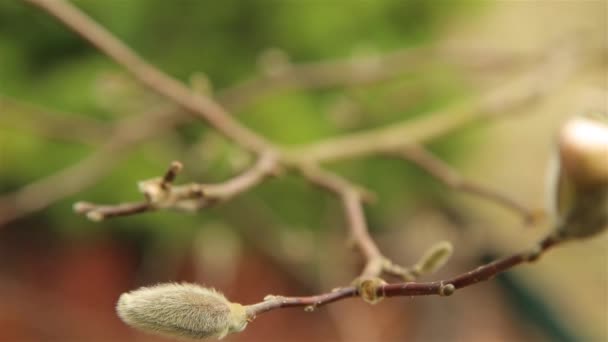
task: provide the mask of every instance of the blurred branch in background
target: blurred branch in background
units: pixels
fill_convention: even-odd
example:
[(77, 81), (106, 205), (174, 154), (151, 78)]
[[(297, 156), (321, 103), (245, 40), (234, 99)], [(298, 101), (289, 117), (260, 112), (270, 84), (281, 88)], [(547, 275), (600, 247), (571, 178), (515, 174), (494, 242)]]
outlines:
[[(508, 82), (503, 86), (480, 97), (438, 112), (430, 114), (416, 121), (407, 121), (371, 131), (355, 133), (308, 145), (287, 150), (285, 161), (292, 165), (299, 164), (302, 158), (306, 163), (328, 161), (391, 151), (413, 144), (422, 143), (445, 134), (481, 119), (499, 117), (501, 113), (515, 113), (522, 107), (536, 100), (540, 100), (552, 90), (561, 87), (582, 61), (578, 61), (575, 56), (568, 56), (566, 52), (561, 51), (546, 64), (544, 60), (538, 67), (533, 67), (520, 77)], [(0, 197), (0, 212), (5, 213), (0, 220), (0, 226), (33, 211), (42, 209), (56, 201), (90, 186), (110, 169), (91, 167), (73, 167), (52, 176), (46, 180), (41, 180), (15, 193)], [(159, 115), (159, 120), (144, 113), (137, 119), (125, 120), (116, 124), (115, 132), (135, 132), (124, 127), (143, 129), (147, 124), (155, 127), (139, 137), (124, 140), (119, 136), (113, 136), (101, 150), (108, 149), (112, 151), (112, 158), (117, 159), (129, 149), (121, 145), (135, 146), (160, 134), (191, 121), (174, 108), (166, 115)], [(71, 182), (70, 188), (61, 186), (57, 187), (52, 184), (63, 184), (76, 176), (87, 179), (83, 183)], [(106, 155), (99, 156), (93, 155), (85, 161), (94, 165), (98, 162), (102, 163)], [(36, 203), (28, 206), (28, 199), (33, 198), (26, 193), (38, 193), (44, 187), (44, 195), (31, 200)], [(524, 219), (528, 221), (536, 214), (531, 212), (522, 212)], [(234, 88), (229, 88), (224, 93), (236, 94)], [(554, 79), (546, 83), (548, 75)], [(97, 172), (86, 172), (94, 168)]]
[(422, 146), (416, 145), (404, 147), (401, 151), (394, 152), (394, 155), (400, 157), (417, 165), (441, 182), (452, 189), (468, 193), (486, 199), (513, 211), (513, 212), (521, 215), (528, 224), (534, 223), (543, 217), (543, 213), (539, 211), (531, 211), (526, 207), (512, 199), (492, 189), (483, 186), (464, 178), (447, 164)]
[[(411, 143), (402, 137), (410, 137), (414, 132), (424, 135), (418, 140), (423, 140), (425, 135), (441, 134), (443, 129), (448, 130), (474, 118), (485, 116), (487, 108), (482, 107), (481, 114), (464, 112), (458, 115), (452, 113), (437, 115), (435, 121), (418, 122), (418, 126), (407, 123), (370, 133), (355, 135), (355, 138), (337, 138), (329, 143), (319, 143), (308, 150), (285, 153), (256, 134), (232, 120), (221, 106), (202, 94), (196, 94), (142, 60), (129, 49), (74, 8), (62, 3), (39, 1), (33, 2), (55, 16), (125, 67), (145, 85), (176, 102), (183, 108), (200, 115), (216, 128), (242, 146), (259, 154), (280, 153), (278, 159), (271, 161), (269, 165), (278, 164), (298, 170), (311, 182), (316, 182), (337, 193), (343, 200), (346, 215), (353, 234), (367, 260), (367, 264), (362, 274), (363, 278), (377, 277), (383, 272), (395, 273), (400, 275), (409, 274), (407, 270), (392, 264), (383, 257), (368, 234), (360, 204), (361, 200), (358, 189), (340, 180), (338, 176), (332, 175), (317, 168), (315, 164), (324, 159), (341, 158), (343, 153), (347, 156), (386, 151)], [(149, 202), (100, 207), (86, 203), (78, 203), (76, 210), (98, 220), (108, 217), (125, 215), (143, 212), (155, 207), (171, 207), (183, 200), (182, 196), (176, 196), (171, 192), (164, 192), (158, 186), (153, 193), (159, 192), (158, 202), (145, 190)], [(496, 95), (490, 96), (490, 106), (495, 106)], [(197, 191), (203, 199), (205, 190)], [(187, 195), (186, 200), (190, 201), (193, 196)], [(184, 194), (193, 194), (189, 189)], [(515, 98), (519, 99), (520, 95), (515, 93)], [(513, 95), (507, 92), (507, 97)]]
[(222, 183), (214, 184), (204, 184), (194, 183), (172, 187), (173, 180), (182, 167), (181, 163), (174, 161), (164, 177), (146, 180), (139, 183), (139, 189), (145, 196), (145, 202), (125, 203), (114, 205), (100, 205), (87, 202), (79, 202), (74, 205), (74, 210), (80, 214), (84, 214), (93, 221), (100, 221), (112, 217), (132, 215), (160, 209), (175, 209), (185, 211), (195, 211), (229, 199), (238, 194), (249, 190), (267, 177), (276, 173), (276, 158), (273, 154), (269, 153), (261, 156), (253, 166), (241, 174)]
[(174, 109), (167, 109), (163, 108), (138, 116), (128, 117), (113, 125), (113, 133), (96, 151), (80, 162), (59, 172), (30, 184), (14, 193), (0, 197), (0, 226), (25, 215), (45, 208), (57, 201), (67, 196), (75, 194), (92, 185), (107, 173), (133, 150), (136, 146), (142, 142), (167, 132), (170, 128), (179, 123), (179, 117), (184, 118)]
[[(232, 117), (227, 111), (239, 108), (272, 91), (360, 85), (386, 80), (425, 60), (426, 50), (406, 51), (362, 60), (293, 66), (282, 52), (274, 50), (260, 57), (262, 75), (218, 93), (217, 102), (209, 96), (209, 89), (198, 91), (196, 85), (191, 89), (148, 63), (104, 29), (69, 4), (61, 1), (25, 0), (46, 10), (122, 66), (141, 83), (184, 110), (200, 118), (245, 150), (257, 155), (259, 161), (238, 176), (218, 184), (191, 184), (172, 186), (173, 179), (181, 167), (174, 163), (165, 177), (141, 182), (140, 189), (146, 197), (146, 202), (103, 205), (82, 202), (76, 205), (76, 211), (96, 220), (167, 208), (197, 210), (215, 202), (225, 200), (246, 191), (282, 169), (296, 173), (340, 198), (350, 232), (366, 260), (366, 265), (354, 284), (329, 293), (311, 297), (291, 297), (269, 296), (267, 301), (248, 307), (248, 317), (279, 307), (304, 306), (311, 308), (351, 296), (359, 296), (372, 303), (386, 297), (436, 294), (451, 295), (455, 290), (489, 278), (516, 265), (533, 259), (557, 242), (552, 237), (542, 241), (538, 251), (521, 253), (483, 266), (473, 271), (448, 280), (428, 283), (410, 283), (418, 275), (415, 268), (401, 268), (384, 257), (369, 234), (362, 204), (374, 196), (367, 191), (337, 174), (321, 169), (321, 163), (374, 155), (391, 155), (411, 161), (448, 186), (488, 199), (513, 211), (528, 221), (535, 219), (536, 212), (510, 198), (466, 180), (425, 149), (422, 144), (483, 119), (492, 119), (520, 111), (563, 86), (575, 71), (588, 63), (579, 49), (564, 45), (550, 51), (551, 57), (542, 56), (541, 61), (518, 77), (479, 97), (458, 103), (424, 117), (366, 131), (353, 133), (295, 147), (282, 147), (250, 129)], [(90, 185), (124, 157), (124, 153), (137, 144), (189, 121), (179, 114), (177, 109), (171, 107), (158, 116), (146, 114), (127, 119), (116, 125), (116, 134), (90, 157), (68, 169), (0, 198), (0, 225), (26, 214), (43, 208)], [(382, 273), (399, 276), (409, 282), (388, 285), (379, 278)], [(432, 253), (422, 259), (423, 264), (437, 256)]]
[[(2, 95), (0, 95), (0, 109), (3, 112), (20, 112), (21, 115), (3, 116), (3, 122), (20, 130), (29, 131), (48, 139), (75, 142), (90, 145), (95, 145), (100, 143), (107, 139), (112, 133), (112, 125), (96, 120), (70, 114), (53, 111), (13, 98)], [(29, 118), (36, 117), (35, 121)]]
[[(516, 56), (504, 52), (487, 50), (477, 51), (444, 47), (420, 47), (370, 56), (354, 57), (349, 59), (302, 64), (293, 64), (285, 52), (278, 49), (269, 49), (259, 56), (258, 64), (261, 74), (255, 77), (218, 92), (217, 99), (232, 111), (237, 111), (260, 99), (269, 94), (286, 91), (320, 89), (338, 87), (360, 87), (397, 78), (408, 72), (421, 69), (430, 64), (438, 63), (455, 64), (474, 69), (480, 68), (484, 70), (495, 68), (514, 68), (536, 62), (533, 57), (525, 56)], [(438, 56), (438, 59), (428, 59), (429, 55)]]

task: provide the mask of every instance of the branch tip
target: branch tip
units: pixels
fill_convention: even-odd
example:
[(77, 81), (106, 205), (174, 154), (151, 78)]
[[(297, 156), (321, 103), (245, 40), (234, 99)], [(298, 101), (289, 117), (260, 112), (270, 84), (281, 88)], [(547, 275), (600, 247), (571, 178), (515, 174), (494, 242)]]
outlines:
[(73, 211), (76, 213), (80, 214), (84, 214), (94, 209), (95, 205), (93, 203), (82, 201), (80, 201), (73, 204)]
[(168, 184), (172, 183), (175, 179), (178, 173), (183, 169), (183, 165), (181, 162), (177, 161), (173, 161), (170, 165), (169, 169), (167, 171), (163, 177), (163, 182), (164, 184)]
[(86, 216), (87, 218), (92, 221), (97, 222), (103, 221), (105, 218), (104, 214), (96, 210), (92, 210), (88, 212), (87, 211)]

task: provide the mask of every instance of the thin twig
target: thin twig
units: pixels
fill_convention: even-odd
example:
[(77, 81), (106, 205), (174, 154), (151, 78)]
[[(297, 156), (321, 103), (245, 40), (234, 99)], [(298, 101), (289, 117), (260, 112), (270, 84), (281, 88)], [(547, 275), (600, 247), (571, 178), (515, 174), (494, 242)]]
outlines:
[(571, 51), (561, 51), (550, 57), (549, 61), (525, 73), (519, 77), (477, 98), (461, 102), (438, 111), (434, 114), (376, 129), (331, 138), (288, 150), (290, 155), (300, 156), (300, 161), (313, 162), (326, 162), (385, 153), (418, 143), (423, 143), (461, 128), (474, 122), (486, 119), (501, 117), (503, 113), (513, 113), (541, 98), (565, 82), (575, 69), (577, 65), (576, 60)]
[(392, 155), (398, 156), (411, 162), (423, 169), (429, 174), (450, 188), (478, 196), (493, 202), (522, 216), (526, 223), (532, 223), (538, 220), (540, 216), (539, 212), (531, 210), (522, 204), (504, 194), (497, 191), (481, 185), (473, 181), (463, 178), (455, 169), (422, 146), (417, 144), (412, 144), (392, 153)]
[(174, 117), (184, 117), (173, 109), (160, 109), (153, 112), (126, 118), (115, 124), (113, 137), (82, 161), (47, 177), (38, 180), (12, 193), (5, 194), (0, 197), (0, 226), (31, 213), (45, 208), (63, 198), (77, 193), (83, 189), (92, 185), (100, 178), (105, 175), (143, 141), (167, 131), (174, 124), (181, 123)]
[(375, 242), (369, 233), (365, 218), (363, 206), (363, 202), (372, 200), (376, 197), (374, 195), (341, 177), (312, 165), (309, 165), (300, 169), (306, 176), (309, 181), (333, 193), (340, 199), (344, 212), (348, 229), (352, 240), (358, 247), (365, 260), (365, 266), (359, 278), (362, 279), (377, 277), (384, 273), (400, 277), (406, 279), (412, 279), (415, 277), (409, 269), (392, 263), (389, 259), (383, 256)]
[[(4, 94), (0, 94), (0, 122), (4, 125), (28, 131), (42, 137), (56, 140), (74, 142), (86, 144), (93, 144), (101, 141), (105, 141), (112, 132), (113, 128), (110, 124), (80, 115), (55, 111), (51, 111), (45, 108), (7, 96)], [(33, 120), (26, 114), (35, 115), (35, 120)], [(14, 111), (16, 115), (9, 115)]]
[[(490, 113), (474, 112), (478, 106), (474, 100), (461, 105), (459, 111), (442, 111), (416, 121), (408, 121), (385, 128), (338, 137), (283, 152), (280, 157), (280, 163), (285, 167), (298, 169), (313, 162), (319, 162), (365, 155), (428, 140), (451, 131), (478, 119), (486, 118), (490, 114), (495, 114), (498, 104), (509, 107), (528, 101), (556, 86), (559, 82), (538, 83), (538, 78), (551, 72), (558, 81), (567, 75), (569, 68), (558, 69), (553, 66), (541, 72), (537, 71), (523, 78), (522, 83), (529, 92), (517, 91), (517, 87), (505, 87), (482, 98), (485, 105), (480, 107), (490, 109)], [(36, 0), (24, 0), (40, 7), (63, 22), (129, 70), (141, 82), (212, 124), (216, 128), (245, 148), (262, 154), (266, 148), (282, 150), (265, 141), (233, 119), (219, 105), (203, 95), (197, 94), (144, 61), (121, 42), (70, 4), (62, 1)], [(0, 199), (1, 225), (29, 213), (46, 207), (55, 201), (74, 193), (89, 185), (101, 176), (110, 164), (98, 158), (101, 154), (84, 160), (82, 165), (77, 165), (34, 183), (12, 194), (6, 195)], [(74, 182), (68, 187), (55, 185), (70, 179), (85, 179), (86, 181)], [(315, 173), (301, 172), (310, 182), (317, 183)], [(317, 72), (327, 68), (311, 66), (302, 68)], [(109, 142), (113, 149), (123, 149), (115, 142)], [(390, 58), (402, 59), (401, 52)], [(79, 174), (88, 170), (95, 170), (84, 175)], [(112, 159), (119, 159), (112, 153)], [(35, 199), (30, 194), (41, 197)]]
[[(478, 267), (475, 269), (450, 279), (430, 282), (408, 282), (379, 285), (376, 289), (376, 295), (380, 297), (436, 295), (443, 296), (448, 296), (453, 294), (455, 290), (467, 287), (492, 278), (520, 264), (535, 261), (550, 248), (560, 242), (552, 238), (546, 238), (540, 242), (536, 250), (518, 253)], [(276, 309), (294, 307), (307, 307), (313, 309), (340, 300), (361, 296), (356, 286), (347, 286), (332, 291), (328, 293), (306, 297), (267, 296), (263, 302), (247, 306), (248, 317), (254, 318), (258, 315)]]
[(162, 178), (140, 182), (140, 190), (144, 193), (146, 200), (141, 202), (123, 203), (111, 205), (104, 205), (87, 202), (79, 202), (74, 205), (75, 212), (86, 215), (91, 220), (98, 221), (113, 217), (126, 216), (162, 209), (172, 209), (190, 211), (196, 210), (225, 201), (239, 194), (247, 191), (261, 182), (267, 177), (276, 174), (277, 168), (277, 160), (275, 155), (270, 152), (261, 156), (255, 164), (242, 173), (222, 183), (212, 184), (191, 183), (178, 186), (171, 185), (182, 164), (174, 161)]
[(382, 274), (384, 258), (376, 244), (370, 235), (366, 223), (362, 204), (360, 196), (355, 192), (345, 188), (340, 194), (344, 209), (345, 214), (353, 241), (355, 241), (366, 261), (366, 265), (361, 274), (361, 278), (367, 278), (376, 277)]
[[(259, 99), (265, 95), (288, 91), (299, 90), (363, 86), (398, 78), (408, 72), (420, 70), (426, 66), (431, 66), (437, 63), (457, 64), (466, 68), (474, 68), (488, 71), (488, 67), (499, 66), (502, 71), (507, 67), (513, 67), (534, 61), (534, 57), (508, 55), (500, 51), (485, 49), (481, 51), (473, 49), (465, 50), (439, 46), (441, 47), (421, 47), (404, 49), (382, 54), (347, 58), (325, 61), (293, 64), (284, 56), (285, 60), (279, 60), (275, 72), (262, 72), (255, 76), (240, 83), (218, 92), (216, 96), (219, 102), (231, 110), (236, 111)], [(429, 59), (428, 56), (438, 56), (440, 60)]]
[(253, 152), (259, 153), (270, 148), (269, 144), (260, 136), (243, 126), (229, 115), (223, 107), (210, 98), (194, 92), (183, 84), (148, 63), (109, 32), (71, 4), (60, 0), (23, 0), (29, 3), (39, 7), (56, 18), (126, 69), (132, 76), (152, 90), (174, 102), (185, 110), (203, 119), (224, 135), (237, 142), (243, 147)]

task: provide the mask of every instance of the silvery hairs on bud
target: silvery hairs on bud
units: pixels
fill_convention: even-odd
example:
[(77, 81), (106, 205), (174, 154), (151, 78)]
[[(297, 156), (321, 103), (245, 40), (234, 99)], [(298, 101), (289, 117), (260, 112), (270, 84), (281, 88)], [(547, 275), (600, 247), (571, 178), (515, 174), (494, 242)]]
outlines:
[(198, 339), (207, 338), (216, 338), (221, 339), (230, 333), (242, 331), (246, 326), (248, 322), (245, 309), (241, 304), (229, 302), (220, 292), (192, 284), (167, 283), (149, 287), (143, 287), (128, 293), (122, 294), (118, 301), (116, 308), (119, 317), (130, 326), (149, 332), (175, 337)]

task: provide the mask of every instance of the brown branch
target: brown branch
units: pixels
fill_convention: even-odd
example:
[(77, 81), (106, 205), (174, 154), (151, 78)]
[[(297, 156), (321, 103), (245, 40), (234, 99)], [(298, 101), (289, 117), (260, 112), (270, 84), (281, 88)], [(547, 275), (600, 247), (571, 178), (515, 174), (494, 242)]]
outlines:
[(369, 234), (362, 205), (360, 196), (355, 192), (347, 189), (341, 192), (341, 198), (343, 205), (346, 218), (350, 229), (351, 237), (359, 248), (366, 261), (366, 265), (361, 274), (361, 278), (366, 278), (377, 277), (382, 273), (384, 260), (385, 260), (376, 244)]
[[(0, 116), (0, 122), (4, 125), (33, 133), (45, 138), (87, 144), (91, 144), (106, 140), (108, 136), (112, 133), (112, 127), (108, 124), (101, 121), (69, 113), (51, 111), (45, 108), (7, 96), (4, 94), (0, 94), (0, 111), (3, 115)], [(11, 112), (16, 113), (11, 116)], [(35, 115), (35, 119), (31, 116)]]
[[(326, 61), (292, 64), (283, 52), (275, 50), (263, 53), (259, 58), (264, 59), (264, 54), (283, 54), (278, 58), (274, 57), (276, 66), (270, 65), (266, 71), (263, 66), (260, 74), (221, 91), (217, 93), (217, 100), (233, 111), (238, 110), (265, 95), (279, 91), (285, 91), (363, 86), (398, 78), (408, 72), (419, 71), (425, 67), (431, 67), (436, 63), (449, 64), (456, 64), (461, 67), (483, 69), (486, 73), (489, 67), (498, 66), (502, 71), (507, 67), (513, 67), (530, 62), (536, 58), (528, 56), (521, 56), (507, 55), (501, 51), (485, 49), (479, 51), (474, 49), (465, 51), (446, 46), (410, 48), (377, 55), (355, 57)], [(431, 59), (427, 56), (438, 56), (440, 60)]]
[[(353, 236), (367, 260), (367, 266), (362, 274), (367, 277), (377, 275), (383, 271), (397, 273), (405, 270), (384, 260), (367, 231), (361, 205), (361, 192), (337, 176), (320, 170), (315, 164), (320, 161), (389, 150), (399, 146), (406, 146), (416, 139), (423, 140), (445, 132), (487, 115), (484, 111), (496, 110), (496, 102), (502, 104), (506, 99), (528, 100), (527, 93), (512, 92), (512, 88), (507, 87), (507, 91), (502, 89), (485, 97), (480, 105), (473, 101), (473, 109), (481, 108), (483, 110), (471, 111), (471, 104), (466, 103), (464, 109), (455, 114), (451, 112), (437, 114), (429, 119), (406, 123), (374, 131), (354, 134), (350, 136), (336, 138), (287, 153), (282, 153), (274, 163), (299, 170), (310, 182), (323, 186), (341, 196)], [(24, 0), (38, 6), (57, 18), (127, 69), (140, 82), (189, 111), (204, 119), (221, 132), (243, 147), (259, 154), (280, 150), (231, 118), (221, 106), (206, 96), (195, 93), (177, 81), (147, 63), (116, 38), (73, 6), (63, 1), (35, 0)], [(186, 194), (186, 199), (190, 201), (193, 195), (208, 199), (203, 194), (209, 190), (214, 190), (213, 185), (204, 191), (193, 191), (194, 188), (201, 190), (200, 185), (194, 185), (171, 188), (164, 186), (169, 182), (160, 182), (166, 193), (157, 189), (151, 192), (144, 190), (149, 202), (148, 206), (133, 204), (117, 207), (116, 213), (134, 213), (158, 208), (175, 207), (184, 199), (176, 193)], [(238, 177), (224, 185), (216, 195), (220, 197), (227, 193), (232, 194), (239, 191), (226, 187), (235, 185), (235, 189), (245, 189), (252, 184), (244, 177)], [(111, 206), (104, 206), (102, 212), (111, 215)], [(162, 196), (156, 203), (152, 194)], [(97, 211), (88, 211), (89, 216)], [(421, 133), (417, 138), (413, 133)], [(205, 205), (195, 205), (198, 209)]]
[[(378, 285), (375, 289), (375, 293), (379, 298), (399, 296), (414, 296), (433, 295), (448, 296), (453, 294), (456, 290), (488, 280), (520, 264), (535, 261), (550, 248), (556, 245), (559, 241), (552, 238), (546, 238), (539, 243), (537, 249), (512, 255), (478, 267), (475, 269), (450, 279), (430, 282), (408, 282)], [(328, 293), (306, 297), (267, 296), (263, 302), (258, 303), (247, 306), (247, 313), (252, 319), (261, 314), (276, 309), (294, 307), (304, 307), (310, 310), (337, 301), (362, 295), (356, 286), (348, 286), (336, 289)]]
[(247, 313), (249, 317), (254, 318), (258, 315), (269, 311), (281, 308), (298, 307), (309, 307), (314, 308), (347, 298), (354, 297), (358, 295), (356, 287), (348, 286), (350, 287), (338, 288), (331, 292), (313, 296), (305, 297), (294, 297), (272, 296), (274, 295), (267, 296), (263, 302), (258, 303), (247, 306)]
[[(262, 144), (253, 143), (255, 133), (248, 130), (226, 114), (225, 110), (215, 110), (220, 106), (204, 96), (197, 95), (177, 81), (160, 72), (132, 52), (109, 33), (68, 3), (60, 1), (36, 0), (23, 0), (37, 5), (62, 21), (76, 32), (84, 36), (96, 46), (129, 69), (138, 80), (187, 109), (210, 122), (214, 126), (246, 148), (263, 154)], [(364, 155), (424, 141), (449, 132), (479, 119), (486, 118), (488, 113), (470, 113), (466, 111), (476, 109), (475, 100), (462, 105), (459, 112), (441, 111), (419, 120), (405, 122), (386, 128), (348, 135), (282, 152), (280, 158), (280, 163), (287, 168), (301, 169), (312, 161), (319, 162)], [(0, 198), (0, 225), (47, 206), (90, 185), (107, 172), (111, 163), (104, 163), (102, 156), (117, 160), (116, 153), (104, 154), (100, 153), (84, 160), (81, 165), (75, 165), (56, 174), (31, 184), (12, 194), (6, 195)], [(508, 108), (513, 107), (513, 102), (520, 104), (547, 92), (568, 74), (568, 68), (563, 67), (563, 58), (556, 58), (561, 64), (553, 63), (544, 70), (531, 72), (520, 81), (530, 92), (517, 91), (517, 87), (504, 87), (499, 91), (485, 96), (480, 100), (495, 111), (498, 103)], [(327, 65), (342, 65), (345, 69), (349, 63), (344, 61), (325, 64), (302, 66), (299, 72), (306, 70), (315, 74), (328, 69)], [(385, 57), (397, 64), (409, 59), (404, 52), (398, 52)], [(545, 84), (537, 82), (537, 78), (543, 78), (554, 73), (556, 81)], [(201, 98), (212, 102), (216, 106), (193, 105)], [(314, 172), (300, 172), (313, 183), (317, 182)], [(124, 150), (119, 144), (110, 140), (111, 150)], [(203, 109), (208, 109), (212, 112), (208, 118), (200, 113)], [(263, 148), (282, 150), (278, 147), (265, 143)], [(57, 184), (66, 184), (65, 180), (84, 180), (73, 182), (68, 187)], [(180, 123), (186, 122), (185, 118), (177, 118)], [(176, 127), (170, 121), (166, 127)], [(359, 64), (369, 63), (364, 58)], [(154, 119), (150, 117), (149, 124), (154, 124)], [(249, 133), (240, 135), (244, 130)], [(150, 69), (155, 70), (149, 74)]]
[(109, 32), (71, 4), (60, 0), (23, 0), (33, 5), (37, 6), (56, 18), (126, 69), (137, 80), (159, 94), (169, 99), (190, 113), (203, 119), (224, 135), (237, 142), (243, 147), (253, 152), (259, 153), (270, 148), (269, 144), (260, 136), (243, 126), (229, 115), (223, 107), (210, 98), (194, 92), (183, 84), (149, 64)]
[(113, 205), (103, 205), (86, 202), (79, 202), (74, 205), (75, 212), (86, 215), (91, 220), (98, 221), (113, 217), (126, 216), (162, 209), (173, 209), (185, 211), (194, 211), (229, 199), (250, 189), (261, 182), (267, 177), (277, 173), (277, 160), (275, 155), (271, 152), (262, 155), (254, 165), (244, 172), (223, 183), (211, 184), (192, 183), (176, 186), (171, 184), (182, 167), (180, 162), (173, 162), (163, 177), (140, 182), (140, 191), (145, 195), (145, 201), (140, 202), (124, 203)]
[(100, 221), (109, 218), (123, 216), (128, 216), (153, 210), (152, 205), (148, 202), (143, 202), (123, 203), (115, 205), (101, 205), (82, 201), (74, 204), (74, 212), (81, 214), (85, 214), (91, 221)]
[(382, 295), (387, 297), (398, 296), (440, 295), (451, 295), (452, 293), (446, 293), (446, 287), (451, 285), (454, 289), (452, 291), (476, 284), (480, 282), (489, 280), (497, 275), (523, 263), (535, 261), (550, 248), (561, 242), (553, 237), (549, 237), (542, 240), (534, 250), (528, 251), (512, 255), (478, 267), (476, 269), (447, 280), (419, 283), (386, 284), (378, 289), (378, 295)]
[(450, 188), (481, 197), (503, 207), (512, 211), (517, 214), (522, 216), (526, 223), (530, 224), (536, 222), (540, 216), (540, 212), (531, 210), (522, 204), (504, 194), (464, 178), (456, 170), (422, 146), (416, 144), (412, 144), (394, 152), (393, 155), (400, 157), (413, 163), (423, 169), (429, 174)]
[(332, 138), (288, 150), (290, 155), (296, 155), (307, 162), (326, 162), (389, 152), (418, 143), (423, 143), (440, 136), (445, 135), (472, 123), (482, 120), (500, 117), (505, 113), (515, 113), (523, 107), (541, 99), (566, 81), (573, 72), (577, 66), (576, 59), (570, 50), (563, 48), (567, 51), (558, 51), (547, 61), (540, 66), (526, 72), (519, 77), (477, 98), (461, 102), (427, 116), (416, 119), (394, 124), (390, 126)]
[(374, 195), (341, 177), (312, 165), (301, 166), (300, 170), (310, 182), (338, 196), (341, 202), (349, 231), (352, 240), (358, 247), (365, 260), (365, 266), (359, 278), (366, 279), (380, 276), (383, 273), (407, 279), (413, 280), (416, 276), (411, 270), (392, 263), (389, 259), (383, 256), (375, 242), (369, 233), (365, 218), (363, 206), (363, 201), (370, 201), (374, 199)]
[(47, 177), (38, 180), (12, 193), (5, 194), (0, 197), (0, 226), (31, 213), (47, 207), (61, 199), (77, 193), (83, 189), (93, 185), (97, 180), (105, 175), (143, 141), (164, 132), (173, 125), (181, 122), (175, 118), (184, 116), (172, 109), (163, 108), (153, 112), (126, 118), (118, 122), (113, 129), (114, 133), (111, 139), (82, 161)]

